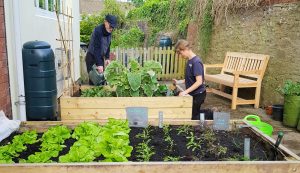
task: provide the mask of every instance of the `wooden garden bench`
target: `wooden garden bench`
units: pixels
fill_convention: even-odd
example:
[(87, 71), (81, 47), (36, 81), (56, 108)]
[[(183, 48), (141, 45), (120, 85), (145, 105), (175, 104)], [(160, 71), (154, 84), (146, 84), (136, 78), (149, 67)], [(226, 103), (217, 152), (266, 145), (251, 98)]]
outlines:
[[(220, 89), (215, 89), (211, 88), (208, 90), (213, 93), (227, 98), (232, 100), (231, 109), (236, 109), (236, 105), (250, 104), (254, 104), (254, 108), (258, 108), (260, 99), (261, 85), (262, 81), (267, 65), (269, 59), (269, 55), (255, 54), (251, 53), (227, 52), (225, 59), (223, 64), (216, 64), (212, 65), (204, 64), (204, 68), (205, 80), (208, 82), (213, 82), (219, 84)], [(242, 99), (238, 97), (238, 88), (256, 88), (255, 93), (255, 99), (251, 100)], [(207, 74), (207, 68), (222, 68), (220, 74)], [(224, 92), (224, 86), (232, 87), (232, 95)]]

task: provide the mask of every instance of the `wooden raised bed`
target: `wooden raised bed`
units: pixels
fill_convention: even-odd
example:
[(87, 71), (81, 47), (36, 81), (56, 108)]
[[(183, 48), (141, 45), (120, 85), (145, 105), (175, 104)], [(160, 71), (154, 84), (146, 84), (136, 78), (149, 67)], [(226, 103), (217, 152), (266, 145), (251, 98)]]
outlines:
[[(285, 161), (205, 161), (183, 162), (143, 162), (105, 163), (96, 162), (88, 163), (72, 163), (64, 164), (60, 163), (42, 164), (0, 164), (0, 172), (7, 172), (38, 173), (42, 172), (44, 173), (53, 172), (66, 173), (89, 172), (99, 172), (114, 173), (118, 172), (131, 173), (154, 173), (158, 172), (179, 173), (185, 172), (190, 173), (202, 172), (211, 173), (219, 172), (220, 173), (238, 173), (242, 172), (261, 173), (267, 173), (271, 172), (276, 173), (300, 173), (300, 158), (282, 145), (277, 149), (281, 152), (285, 154)], [(21, 126), (20, 131), (31, 129), (35, 129), (41, 132), (46, 130), (51, 126), (62, 124), (73, 127), (79, 123), (75, 121), (60, 121), (58, 122), (23, 122)], [(273, 139), (263, 134), (255, 128), (249, 127), (245, 127), (250, 129), (255, 134), (260, 137), (265, 141), (274, 145), (275, 141)], [(176, 120), (165, 122), (166, 123), (174, 125), (187, 124), (197, 125), (199, 121), (192, 121)], [(239, 125), (244, 122), (239, 121), (232, 121), (231, 128), (235, 128), (235, 125)], [(149, 121), (151, 125), (155, 125), (159, 122), (153, 119)], [(207, 121), (207, 124), (211, 124), (211, 121)], [(98, 122), (106, 122), (104, 120)]]
[[(190, 96), (179, 97), (175, 96), (165, 97), (78, 97), (62, 96), (60, 100), (61, 120), (96, 120), (107, 119), (108, 117), (112, 117), (118, 119), (122, 119), (126, 118), (126, 107), (148, 107), (148, 115), (149, 119), (158, 118), (159, 111), (162, 111), (165, 119), (173, 118), (184, 119), (191, 119), (192, 111), (192, 97)], [(81, 89), (86, 89), (86, 86), (81, 86)]]

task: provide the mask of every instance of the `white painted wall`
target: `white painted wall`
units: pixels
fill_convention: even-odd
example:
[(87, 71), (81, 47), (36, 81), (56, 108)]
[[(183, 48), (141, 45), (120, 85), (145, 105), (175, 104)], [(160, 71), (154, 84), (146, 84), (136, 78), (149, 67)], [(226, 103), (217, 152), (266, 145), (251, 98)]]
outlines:
[[(16, 48), (16, 40), (20, 40), (21, 39), (16, 37), (20, 35), (19, 32), (15, 32), (15, 26), (14, 28), (15, 22), (17, 22), (18, 21), (16, 17), (12, 14), (14, 14), (13, 6), (13, 2), (9, 0), (4, 0), (5, 18), (6, 35), (7, 41), (7, 51), (9, 71), (9, 77), (10, 87), (12, 111), (13, 119), (17, 119), (22, 120), (27, 119), (24, 117), (25, 106), (24, 108), (25, 104), (20, 102), (25, 100), (24, 95), (24, 90), (23, 92), (18, 88), (24, 88), (24, 84), (23, 81), (18, 80), (18, 74), (17, 76), (18, 66), (17, 61), (18, 61), (17, 57), (20, 58), (20, 47)], [(19, 53), (19, 55), (16, 54)]]
[[(20, 10), (21, 18), (20, 16), (21, 26), (21, 38), (22, 44), (26, 43), (27, 41), (40, 40), (48, 42), (51, 46), (54, 51), (56, 47), (57, 48), (61, 47), (61, 43), (55, 39), (60, 39), (58, 23), (57, 19), (55, 15), (49, 17), (41, 13), (42, 10), (38, 9), (34, 7), (34, 0), (28, 1), (20, 0), (20, 6), (21, 6)], [(80, 17), (79, 6), (79, 0), (67, 0), (65, 6), (72, 10), (72, 15), (74, 16), (73, 23), (73, 39), (74, 41), (73, 46), (73, 50), (75, 61), (75, 81), (80, 77), (79, 62), (80, 35), (79, 22)], [(67, 22), (67, 19), (63, 20), (61, 17), (60, 23), (61, 21), (61, 26), (63, 26), (63, 21)], [(66, 27), (62, 27), (63, 31), (67, 31), (67, 24)]]
[[(22, 72), (22, 45), (29, 41), (39, 40), (48, 42), (53, 50), (54, 52), (56, 47), (57, 48), (61, 47), (61, 43), (55, 39), (60, 39), (58, 23), (54, 12), (52, 15), (43, 14), (42, 10), (36, 8), (33, 0), (4, 0), (5, 10), (7, 44), (8, 60), (10, 79), (12, 107), (13, 118), (24, 120), (24, 110), (20, 110), (19, 97), (24, 94), (22, 86), (24, 90), (24, 82), (19, 80), (22, 79), (20, 72)], [(79, 0), (66, 0), (65, 8), (67, 6), (72, 9), (73, 21), (73, 43), (74, 65), (74, 77), (75, 81), (79, 79), (80, 75), (80, 57), (79, 59), (80, 38), (79, 19), (80, 21)]]

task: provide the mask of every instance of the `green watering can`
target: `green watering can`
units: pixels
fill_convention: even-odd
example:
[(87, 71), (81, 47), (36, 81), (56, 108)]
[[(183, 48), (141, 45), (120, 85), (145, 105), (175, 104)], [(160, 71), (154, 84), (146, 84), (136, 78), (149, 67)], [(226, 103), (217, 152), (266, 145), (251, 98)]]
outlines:
[(103, 85), (104, 81), (105, 83), (105, 78), (103, 73), (99, 73), (97, 69), (97, 67), (95, 64), (92, 66), (92, 70), (89, 73), (89, 78), (93, 83), (93, 84), (97, 86), (102, 85)]
[(246, 115), (248, 116), (244, 117), (244, 120), (250, 124), (251, 125), (257, 128), (265, 134), (269, 136), (272, 136), (273, 128), (270, 124), (266, 123), (261, 121), (260, 117), (256, 115)]

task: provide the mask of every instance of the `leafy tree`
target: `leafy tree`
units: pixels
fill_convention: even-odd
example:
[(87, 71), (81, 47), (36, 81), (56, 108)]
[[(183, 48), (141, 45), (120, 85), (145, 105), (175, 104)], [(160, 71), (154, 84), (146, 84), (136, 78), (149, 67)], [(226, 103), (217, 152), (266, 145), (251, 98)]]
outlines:
[(125, 15), (124, 11), (121, 10), (120, 5), (115, 1), (117, 0), (104, 0), (104, 8), (102, 12), (101, 11), (101, 16), (104, 16), (108, 14), (111, 14), (116, 16), (118, 21), (118, 25), (119, 29), (124, 23), (125, 21)]
[(144, 0), (132, 0), (132, 3), (137, 7), (139, 7), (143, 5), (144, 4)]
[(104, 16), (98, 14), (90, 15), (86, 14), (82, 14), (81, 19), (82, 17), (82, 21), (80, 23), (80, 39), (82, 42), (89, 43), (90, 37), (95, 27), (100, 24), (104, 21)]
[(128, 30), (120, 30), (113, 32), (113, 38), (111, 48), (116, 47), (118, 46), (124, 48), (129, 48), (138, 47), (142, 46), (144, 38), (144, 34), (137, 26), (133, 26)]

